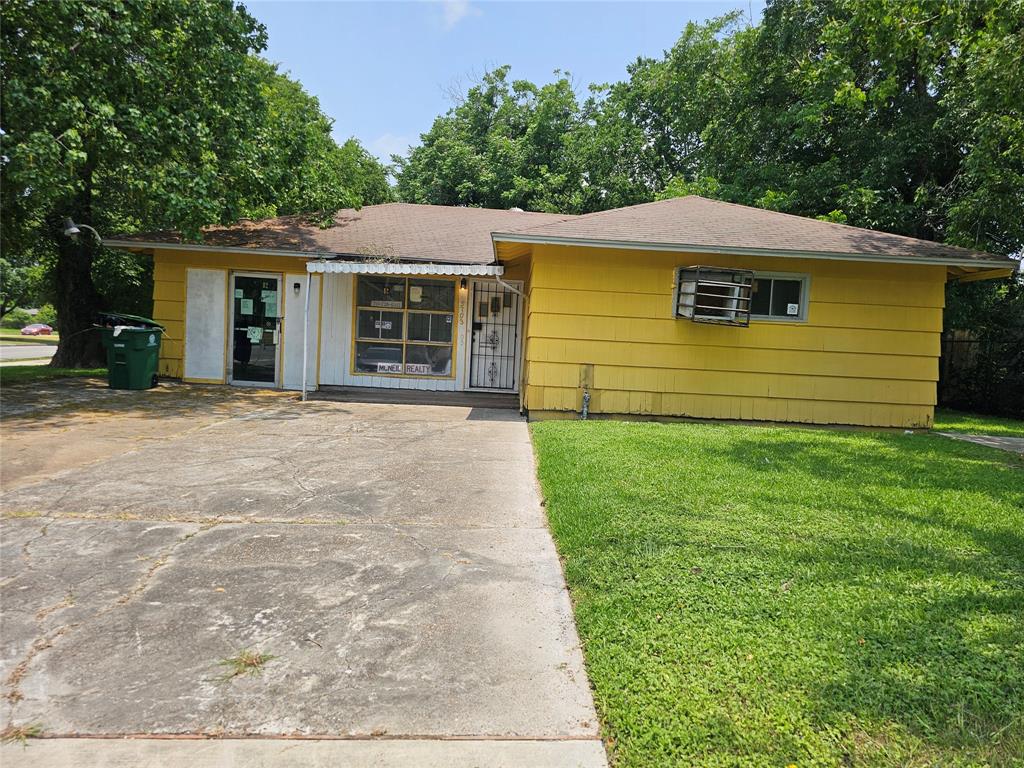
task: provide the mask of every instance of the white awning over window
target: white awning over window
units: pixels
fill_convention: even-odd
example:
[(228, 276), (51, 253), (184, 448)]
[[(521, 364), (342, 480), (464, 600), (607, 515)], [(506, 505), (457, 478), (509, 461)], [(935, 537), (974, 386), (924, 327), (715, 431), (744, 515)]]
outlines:
[(461, 264), (429, 264), (350, 262), (320, 260), (307, 262), (307, 272), (312, 273), (386, 274), (414, 275), (501, 276), (505, 269), (499, 265)]

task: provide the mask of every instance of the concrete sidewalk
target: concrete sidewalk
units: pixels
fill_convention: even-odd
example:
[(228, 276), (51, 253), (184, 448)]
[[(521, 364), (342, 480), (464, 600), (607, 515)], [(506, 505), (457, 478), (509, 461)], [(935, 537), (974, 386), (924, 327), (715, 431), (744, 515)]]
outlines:
[(0, 745), (0, 761), (7, 768), (133, 768), (186, 765), (192, 768), (377, 768), (381, 766), (415, 766), (421, 768), (586, 768), (604, 764), (604, 751), (597, 740), (558, 741), (502, 740), (326, 740), (228, 739), (193, 741), (144, 739), (119, 740), (98, 739), (44, 739), (31, 741), (28, 746)]

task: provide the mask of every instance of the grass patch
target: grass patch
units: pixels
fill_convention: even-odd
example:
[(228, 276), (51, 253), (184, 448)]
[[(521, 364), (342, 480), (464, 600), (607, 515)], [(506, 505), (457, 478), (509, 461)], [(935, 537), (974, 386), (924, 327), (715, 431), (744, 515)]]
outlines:
[(946, 409), (936, 409), (933, 428), (938, 431), (1006, 437), (1024, 437), (1024, 421), (1001, 417), (984, 415)]
[(23, 336), (18, 329), (12, 329), (0, 328), (0, 344), (23, 342), (33, 344), (41, 344), (55, 346), (59, 343), (59, 335), (55, 333), (48, 336)]
[(42, 734), (42, 727), (38, 724), (31, 724), (20, 726), (16, 726), (12, 724), (0, 731), (0, 743), (20, 743), (26, 747), (29, 738), (39, 738)]
[(44, 364), (28, 364), (26, 365), (9, 365), (0, 366), (0, 384), (7, 386), (22, 384), (28, 384), (55, 379), (73, 377), (107, 377), (107, 368), (57, 368)]
[(218, 666), (223, 666), (228, 668), (222, 679), (229, 680), (239, 676), (250, 675), (257, 675), (263, 672), (265, 664), (276, 657), (250, 650), (242, 650), (236, 656), (224, 659), (218, 662)]
[(1019, 766), (1024, 744), (1024, 460), (1011, 454), (927, 434), (874, 433), (721, 425), (551, 421), (531, 425), (549, 517), (565, 569), (604, 732), (616, 766)]

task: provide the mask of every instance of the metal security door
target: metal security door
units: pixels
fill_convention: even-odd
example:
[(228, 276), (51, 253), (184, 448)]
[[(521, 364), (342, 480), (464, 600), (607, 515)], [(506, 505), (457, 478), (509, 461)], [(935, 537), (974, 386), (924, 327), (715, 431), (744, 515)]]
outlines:
[(521, 296), (496, 282), (479, 281), (474, 284), (473, 299), (471, 304), (472, 322), (472, 333), (469, 383), (471, 388), (515, 391), (518, 387), (518, 373), (520, 349)]

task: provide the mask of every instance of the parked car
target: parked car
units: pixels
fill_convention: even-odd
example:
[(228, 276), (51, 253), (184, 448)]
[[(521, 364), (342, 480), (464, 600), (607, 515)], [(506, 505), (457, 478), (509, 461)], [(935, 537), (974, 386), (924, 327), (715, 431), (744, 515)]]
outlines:
[(25, 326), (21, 330), (21, 335), (32, 336), (47, 335), (51, 335), (53, 331), (52, 327), (48, 325), (40, 323), (36, 323)]

